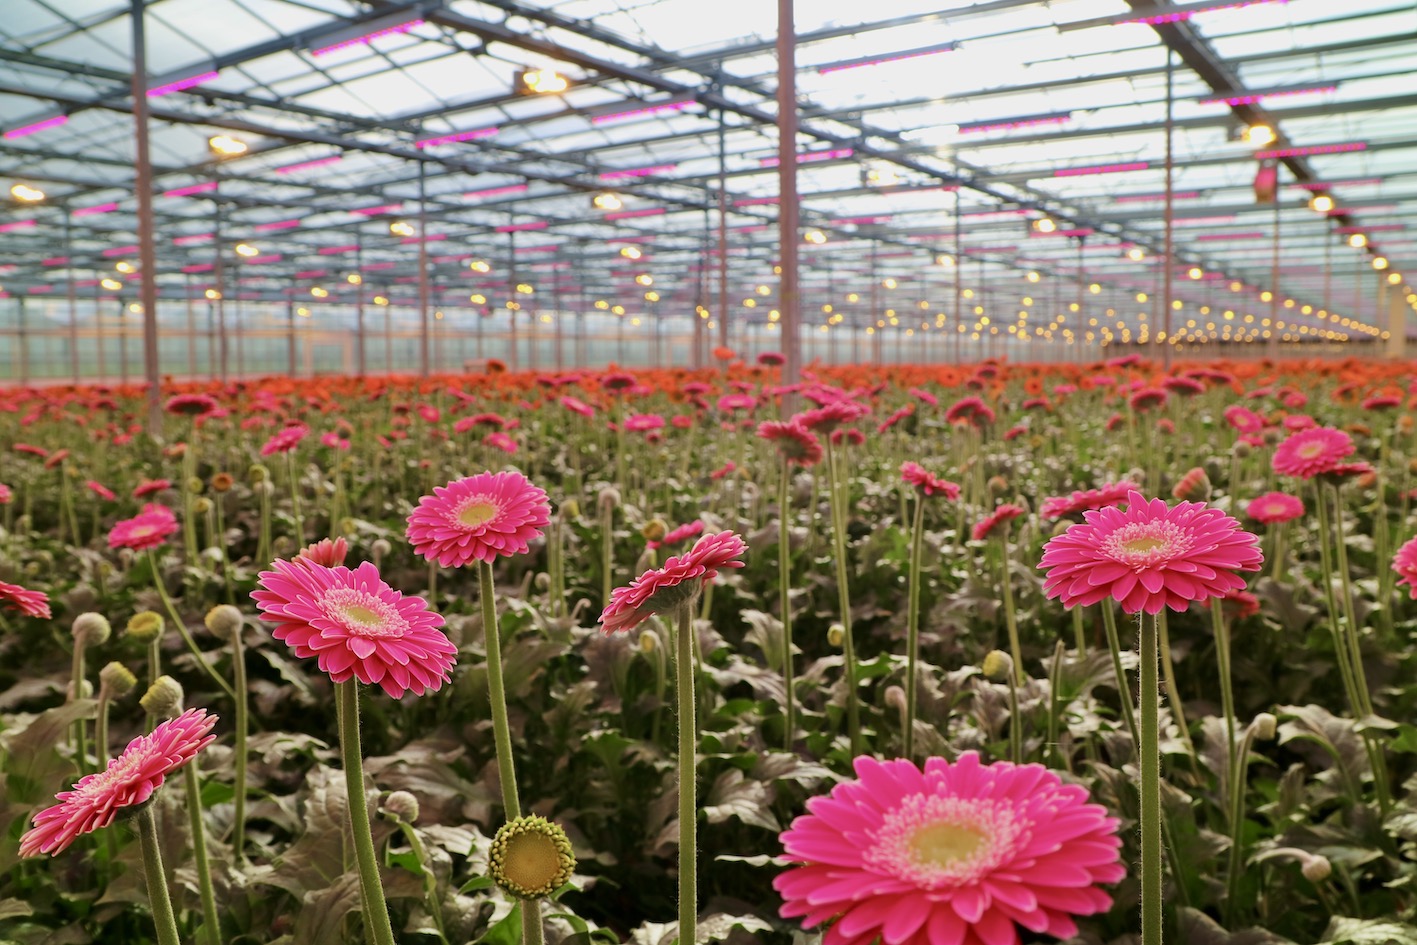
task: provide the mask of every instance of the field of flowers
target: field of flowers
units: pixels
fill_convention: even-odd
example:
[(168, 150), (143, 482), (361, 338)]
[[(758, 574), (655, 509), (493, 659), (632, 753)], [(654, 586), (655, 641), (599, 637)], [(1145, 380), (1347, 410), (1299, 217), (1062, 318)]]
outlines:
[(1417, 365), (1392, 362), (1210, 362), (1161, 367), (1135, 356), (1088, 364), (819, 368), (787, 388), (774, 354), (744, 362), (723, 351), (716, 369), (241, 382), (165, 389), (161, 429), (148, 429), (143, 390), (92, 387), (0, 390), (0, 943), (291, 943), (769, 943), (1003, 945), (1023, 941), (1417, 944), (1417, 708), (1413, 422)]

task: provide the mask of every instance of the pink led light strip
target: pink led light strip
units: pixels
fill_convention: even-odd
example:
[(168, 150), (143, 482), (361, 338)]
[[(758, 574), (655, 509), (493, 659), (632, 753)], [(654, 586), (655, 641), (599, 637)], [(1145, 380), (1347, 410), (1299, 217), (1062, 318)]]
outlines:
[(1169, 12), (1154, 14), (1133, 19), (1118, 21), (1119, 24), (1139, 24), (1154, 25), (1172, 23), (1187, 20), (1196, 15), (1223, 10), (1237, 9), (1272, 3), (1286, 3), (1288, 0), (1236, 0), (1236, 2), (1183, 8)]
[(611, 180), (643, 177), (671, 171), (677, 168), (677, 163), (668, 163), (641, 168), (617, 170), (604, 172), (599, 175), (600, 180)]
[(1071, 120), (1072, 112), (1049, 115), (1044, 115), (1021, 118), (1000, 122), (965, 125), (958, 126), (958, 133), (963, 134), (977, 133), (1065, 123)]
[(763, 205), (774, 205), (779, 203), (780, 198), (776, 196), (770, 197), (762, 197), (738, 199), (733, 202), (733, 207), (741, 207)]
[(146, 93), (146, 97), (153, 98), (188, 89), (205, 83), (218, 77), (218, 71), (207, 72), (148, 89)]
[(1199, 105), (1219, 104), (1238, 105), (1253, 104), (1264, 99), (1315, 94), (1322, 94), (1336, 91), (1337, 85), (1327, 85), (1307, 88), (1269, 90), (1239, 93), (1231, 96), (1211, 96), (1197, 100)]
[(1363, 151), (1367, 149), (1367, 142), (1351, 142), (1349, 143), (1324, 145), (1307, 147), (1298, 147), (1270, 150), (1257, 152), (1255, 156), (1258, 159), (1280, 158), (1319, 155)]
[(77, 208), (72, 211), (72, 217), (80, 217), (93, 215), (116, 211), (119, 205), (115, 202), (103, 204), (82, 208)]
[(548, 223), (544, 221), (536, 221), (527, 223), (502, 225), (495, 228), (496, 232), (503, 233), (509, 233), (547, 229)]
[(1053, 172), (1053, 177), (1062, 177), (1085, 176), (1145, 170), (1150, 168), (1150, 162), (1130, 162), (1117, 164), (1101, 165), (1073, 168), (1060, 168)]
[(139, 246), (135, 245), (129, 245), (131, 246), (113, 247), (109, 248), (102, 251), (102, 256), (106, 258), (111, 258), (135, 253), (139, 251)]
[(829, 64), (817, 68), (818, 74), (826, 74), (853, 69), (879, 65), (951, 52), (958, 48), (957, 43), (950, 42), (934, 46), (918, 48), (880, 57), (870, 57)]
[(174, 245), (181, 246), (186, 246), (210, 240), (214, 238), (214, 233), (202, 233), (176, 237), (172, 241)]
[(299, 227), (302, 221), (298, 219), (270, 222), (257, 225), (252, 228), (257, 232), (264, 232), (275, 231)]
[[(815, 151), (798, 154), (797, 160), (798, 164), (848, 158), (854, 154), (853, 148), (841, 148), (822, 151)], [(760, 165), (764, 167), (775, 167), (779, 165), (779, 158), (774, 157), (760, 159)]]
[(444, 144), (480, 139), (495, 136), (500, 130), (497, 126), (488, 127), (452, 133), (427, 139), (420, 140), (415, 142), (415, 147), (420, 149)]
[(665, 208), (646, 208), (640, 209), (615, 212), (605, 214), (602, 219), (609, 221), (662, 215), (666, 213)]
[(278, 174), (287, 174), (335, 163), (342, 160), (343, 154), (334, 154), (328, 156), (298, 163), (275, 168), (274, 172)]
[(167, 197), (177, 197), (188, 196), (199, 193), (211, 191), (215, 191), (218, 187), (217, 181), (210, 181), (174, 189), (163, 192), (162, 196)]
[(528, 189), (528, 184), (515, 184), (475, 191), (467, 192), (463, 194), (464, 198), (482, 198), (500, 196), (526, 192)]
[(646, 117), (669, 112), (678, 112), (694, 103), (692, 99), (678, 101), (673, 101), (648, 105), (639, 108), (597, 116), (591, 119), (592, 124), (602, 124), (622, 120), (640, 117)]
[(385, 213), (391, 213), (398, 212), (402, 206), (401, 202), (392, 204), (382, 205), (372, 207), (355, 209), (351, 211), (356, 214), (366, 216), (373, 216)]
[(355, 45), (368, 44), (379, 38), (390, 35), (407, 33), (425, 22), (421, 19), (416, 19), (379, 30), (324, 47), (313, 50), (311, 56), (320, 56)]
[(3, 137), (8, 140), (16, 139), (27, 136), (48, 128), (60, 126), (66, 123), (69, 119), (69, 115), (58, 115), (32, 124), (4, 132)]
[(338, 246), (324, 247), (317, 250), (319, 255), (335, 255), (354, 251), (359, 248), (357, 244), (347, 244)]

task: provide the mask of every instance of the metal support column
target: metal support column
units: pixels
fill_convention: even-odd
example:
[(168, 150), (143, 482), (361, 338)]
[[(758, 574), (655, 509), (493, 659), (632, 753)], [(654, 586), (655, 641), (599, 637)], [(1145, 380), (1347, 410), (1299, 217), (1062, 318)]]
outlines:
[(1171, 367), (1172, 347), (1172, 303), (1174, 268), (1174, 80), (1174, 53), (1168, 46), (1166, 53), (1166, 113), (1165, 136), (1166, 146), (1165, 169), (1164, 240), (1163, 290), (1162, 294), (1164, 342), (1162, 350), (1163, 368), (1169, 373)]
[(297, 363), (297, 349), (295, 331), (295, 303), (293, 297), (287, 297), (287, 375), (292, 378), (296, 377)]
[(777, 100), (778, 109), (779, 257), (780, 273), (779, 328), (784, 359), (781, 382), (790, 385), (799, 381), (801, 364), (800, 335), (801, 308), (798, 264), (799, 250), (799, 217), (797, 167), (797, 108), (795, 86), (795, 51), (794, 0), (778, 0), (778, 34), (777, 41), (778, 77)]
[(148, 431), (150, 436), (160, 430), (162, 416), (157, 333), (157, 299), (154, 219), (152, 200), (152, 172), (149, 144), (145, 33), (145, 0), (131, 0), (130, 13), (132, 32), (132, 107), (135, 129), (135, 189), (138, 206), (138, 231), (141, 277), (140, 286), (144, 332), (144, 361), (148, 407)]
[(355, 340), (357, 375), (362, 378), (367, 376), (367, 343), (365, 317), (365, 298), (362, 271), (362, 239), (356, 229), (355, 274), (357, 278), (355, 302), (356, 320), (356, 336)]
[(727, 347), (729, 342), (728, 301), (728, 252), (727, 223), (728, 205), (726, 185), (726, 112), (720, 108), (718, 131), (718, 329), (720, 346)]
[(426, 162), (420, 160), (418, 166), (419, 225), (418, 240), (418, 289), (420, 354), (419, 361), (421, 378), (428, 378), (430, 371), (429, 285), (428, 278), (426, 190)]
[[(1406, 355), (1406, 328), (1407, 302), (1400, 285), (1391, 285), (1387, 287), (1386, 327), (1389, 334), (1386, 353), (1389, 359), (1404, 359)], [(1378, 277), (1386, 285), (1386, 273), (1379, 272)]]
[(75, 273), (72, 258), (71, 229), (71, 217), (69, 208), (62, 207), (64, 227), (63, 232), (65, 264), (66, 268), (66, 291), (68, 310), (68, 327), (69, 349), (72, 383), (78, 385), (80, 378), (80, 362), (78, 350), (78, 335)]

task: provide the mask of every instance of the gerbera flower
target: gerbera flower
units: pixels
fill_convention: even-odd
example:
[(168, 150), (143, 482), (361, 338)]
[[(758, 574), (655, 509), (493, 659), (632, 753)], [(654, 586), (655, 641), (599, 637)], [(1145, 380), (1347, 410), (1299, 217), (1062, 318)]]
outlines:
[(85, 487), (96, 496), (106, 501), (114, 501), (117, 497), (114, 492), (95, 480), (89, 480), (85, 482)]
[(213, 397), (203, 394), (180, 394), (172, 397), (165, 402), (164, 409), (170, 414), (194, 417), (202, 417), (213, 413), (219, 410), (219, 404)]
[(328, 448), (336, 449), (345, 451), (350, 450), (351, 446), (350, 440), (344, 438), (334, 431), (330, 431), (322, 435), (320, 441), (322, 445)]
[(0, 505), (8, 504), (13, 501), (13, 494), (11, 489), (3, 483), (0, 483)]
[(737, 559), (746, 552), (746, 546), (741, 537), (730, 530), (703, 536), (685, 555), (669, 557), (661, 568), (647, 571), (629, 585), (615, 589), (601, 616), (602, 631), (607, 634), (631, 630), (651, 615), (671, 612), (696, 598), (704, 583), (714, 579), (721, 568), (743, 568), (743, 562)]
[(877, 761), (864, 755), (854, 761), (858, 780), (838, 784), (829, 795), (808, 801), (809, 813), (797, 818), (781, 838), (787, 857), (799, 864), (775, 878), (773, 884), (784, 900), (781, 916), (801, 919), (808, 929), (833, 920), (825, 941), (839, 945), (861, 945), (880, 940), (896, 945), (1011, 945), (1019, 941), (1017, 926), (1060, 939), (1078, 934), (1073, 916), (1098, 914), (1109, 910), (1113, 900), (1099, 885), (1119, 882), (1126, 874), (1119, 855), (1118, 823), (1079, 786), (1062, 783), (1057, 775), (1038, 764), (982, 763), (972, 750), (952, 764), (943, 758), (929, 758), (923, 771), (909, 760)]
[(921, 401), (933, 407), (938, 406), (938, 398), (932, 393), (924, 389), (917, 387), (910, 387), (907, 392)]
[(518, 472), (506, 471), (470, 476), (435, 488), (433, 496), (424, 496), (408, 519), (407, 536), (416, 553), (445, 567), (461, 567), (474, 560), (492, 563), (496, 558), (525, 553), (531, 541), (541, 537), (541, 529), (550, 522), (550, 508), (546, 493)]
[(1250, 501), (1246, 507), (1246, 515), (1257, 522), (1268, 525), (1290, 521), (1303, 515), (1306, 510), (1301, 498), (1278, 492), (1269, 492)]
[(705, 526), (701, 520), (697, 520), (680, 526), (668, 531), (659, 541), (647, 541), (647, 547), (653, 549), (673, 546), (701, 534)]
[(757, 436), (773, 443), (787, 462), (804, 467), (811, 467), (823, 459), (823, 448), (817, 437), (804, 426), (794, 420), (784, 421), (767, 421), (760, 423), (757, 429)]
[(830, 402), (814, 409), (802, 412), (791, 419), (814, 433), (832, 433), (839, 427), (854, 422), (869, 413), (869, 408), (857, 402), (843, 399)]
[(1400, 575), (1397, 586), (1407, 585), (1413, 599), (1417, 599), (1417, 538), (1413, 538), (1401, 546), (1395, 554), (1392, 563), (1392, 569)]
[(877, 426), (876, 431), (879, 435), (915, 413), (915, 408), (913, 404), (906, 404), (895, 411)]
[(1006, 523), (1024, 514), (1025, 509), (1015, 504), (1009, 503), (999, 504), (989, 516), (974, 525), (970, 536), (977, 541), (986, 539), (999, 525)]
[(1205, 392), (1205, 386), (1199, 381), (1190, 377), (1169, 377), (1162, 382), (1162, 386), (1168, 391), (1184, 396), (1195, 396)]
[(757, 363), (763, 366), (774, 367), (783, 365), (786, 359), (781, 353), (775, 352), (762, 352), (757, 357)]
[(1135, 411), (1144, 412), (1156, 407), (1164, 406), (1168, 399), (1168, 393), (1162, 388), (1144, 388), (1133, 393), (1129, 399), (1130, 406)]
[(1165, 606), (1181, 612), (1193, 601), (1202, 601), (1245, 587), (1235, 571), (1257, 571), (1263, 563), (1256, 536), (1242, 530), (1239, 522), (1219, 510), (1198, 503), (1183, 502), (1169, 509), (1161, 499), (1149, 501), (1133, 490), (1126, 510), (1107, 508), (1085, 512), (1085, 522), (1072, 525), (1045, 545), (1039, 568), (1047, 570), (1044, 586), (1048, 598), (1060, 598), (1066, 608), (1090, 605), (1109, 598), (1118, 601), (1125, 612), (1159, 613)]
[(594, 416), (595, 410), (593, 407), (581, 400), (573, 396), (567, 395), (561, 397), (559, 402), (562, 406), (571, 411), (587, 418)]
[(305, 560), (312, 561), (324, 567), (335, 567), (344, 564), (348, 553), (348, 543), (344, 537), (338, 537), (334, 539), (325, 538), (304, 548), (297, 554), (296, 561)]
[(622, 391), (635, 386), (636, 380), (633, 375), (622, 372), (614, 372), (605, 374), (601, 379), (601, 384), (604, 389), (613, 392)]
[(190, 709), (176, 717), (159, 723), (151, 733), (134, 738), (120, 755), (111, 761), (105, 770), (86, 776), (55, 798), (59, 803), (41, 811), (34, 816), (32, 829), (20, 839), (19, 855), (56, 854), (66, 849), (80, 836), (111, 824), (119, 812), (145, 803), (164, 782), (167, 775), (185, 765), (215, 737), (210, 733), (217, 719), (202, 709)]
[(1126, 501), (1129, 493), (1136, 488), (1135, 483), (1123, 481), (1103, 485), (1094, 489), (1074, 491), (1067, 497), (1050, 497), (1043, 502), (1040, 509), (1040, 515), (1044, 518), (1052, 520), (1093, 509), (1116, 505)]
[(905, 461), (900, 468), (902, 480), (914, 486), (925, 496), (943, 495), (947, 500), (957, 500), (960, 494), (960, 486), (953, 482), (937, 477), (915, 462)]
[(855, 428), (834, 430), (830, 435), (830, 442), (835, 445), (859, 446), (865, 444), (865, 435), (859, 430)]
[(510, 455), (515, 454), (519, 449), (517, 442), (511, 437), (499, 431), (487, 435), (483, 440), (483, 445), (499, 450)]
[(262, 447), (259, 453), (263, 456), (269, 456), (278, 453), (287, 453), (295, 449), (309, 432), (309, 428), (302, 424), (292, 424), (275, 433)]
[(757, 404), (757, 399), (750, 395), (743, 393), (724, 394), (716, 403), (717, 409), (722, 412), (751, 411)]
[(1255, 412), (1239, 405), (1232, 405), (1226, 408), (1223, 415), (1232, 428), (1242, 433), (1259, 433), (1264, 427), (1264, 420)]
[(306, 559), (297, 563), (278, 560), (258, 578), (259, 588), (250, 594), (265, 620), (275, 625), (272, 636), (287, 643), (299, 658), (317, 658), (319, 667), (337, 683), (356, 678), (367, 684), (378, 684), (394, 699), (411, 690), (416, 695), (438, 690), (447, 679), (456, 658), (456, 648), (438, 628), (445, 622), (440, 615), (427, 609), (427, 602), (419, 596), (406, 597), (386, 584), (373, 564), (365, 561), (354, 570), (341, 566), (330, 568)]
[(1189, 470), (1177, 481), (1172, 490), (1172, 495), (1175, 499), (1203, 502), (1209, 499), (1212, 486), (1208, 476), (1202, 467), (1194, 467)]
[(47, 595), (43, 592), (26, 589), (18, 585), (0, 582), (0, 602), (9, 605), (27, 616), (44, 619), (51, 619), (51, 613)]
[(945, 414), (945, 418), (949, 423), (968, 422), (978, 426), (992, 422), (995, 418), (995, 413), (981, 398), (972, 396), (961, 399), (948, 408)]
[(1374, 395), (1363, 400), (1361, 405), (1363, 409), (1371, 411), (1388, 410), (1395, 408), (1401, 405), (1402, 401), (1400, 397), (1392, 395)]
[(659, 414), (632, 414), (623, 420), (623, 428), (628, 432), (645, 432), (662, 429), (665, 425), (665, 419)]
[(1326, 427), (1317, 427), (1292, 434), (1279, 444), (1272, 458), (1272, 468), (1280, 475), (1305, 479), (1309, 479), (1338, 465), (1356, 449), (1349, 435), (1337, 429)]
[(172, 511), (164, 506), (148, 502), (138, 516), (117, 522), (107, 536), (110, 548), (129, 548), (139, 551), (160, 547), (170, 537), (177, 532), (179, 527)]
[(50, 454), (43, 464), (45, 469), (53, 469), (61, 465), (70, 455), (70, 450), (66, 448), (58, 450)]

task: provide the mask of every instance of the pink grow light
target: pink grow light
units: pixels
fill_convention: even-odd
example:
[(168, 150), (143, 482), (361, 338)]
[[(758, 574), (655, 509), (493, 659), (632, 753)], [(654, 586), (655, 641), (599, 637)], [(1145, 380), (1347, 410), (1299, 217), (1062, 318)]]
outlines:
[(204, 192), (213, 191), (219, 187), (217, 181), (209, 181), (169, 190), (163, 192), (162, 196), (167, 197), (182, 197)]
[(48, 128), (60, 126), (66, 123), (69, 119), (69, 115), (58, 115), (29, 125), (9, 130), (4, 133), (3, 137), (8, 140), (16, 139), (27, 136)]
[(600, 180), (611, 180), (643, 177), (671, 171), (677, 168), (677, 163), (668, 163), (641, 168), (617, 170), (604, 172), (599, 175)]
[(503, 233), (508, 233), (546, 229), (549, 224), (545, 221), (535, 221), (526, 223), (501, 225), (495, 228), (496, 232)]
[(274, 172), (278, 174), (288, 174), (317, 167), (324, 166), (338, 162), (343, 158), (343, 154), (334, 154), (323, 157), (275, 168)]
[(1269, 239), (1268, 234), (1260, 231), (1250, 231), (1248, 232), (1224, 233), (1210, 233), (1197, 235), (1194, 240), (1208, 242), (1231, 241), (1252, 241)]
[(311, 56), (322, 56), (338, 50), (361, 44), (366, 45), (379, 38), (389, 35), (406, 33), (425, 22), (421, 19), (414, 19), (406, 22), (397, 24), (311, 51)]
[(149, 88), (146, 92), (147, 97), (153, 98), (188, 89), (205, 83), (218, 77), (218, 71), (210, 71), (159, 86)]
[(1071, 120), (1072, 112), (1059, 113), (1024, 117), (1005, 121), (962, 125), (958, 126), (958, 133), (963, 134), (979, 133), (1065, 123)]
[(622, 211), (604, 214), (603, 219), (607, 221), (662, 215), (666, 213), (665, 208), (645, 208), (641, 209)]
[(270, 222), (257, 225), (253, 227), (253, 231), (262, 232), (275, 231), (299, 227), (302, 221), (298, 219)]
[(177, 237), (172, 240), (173, 244), (179, 246), (186, 246), (213, 239), (214, 233), (202, 233)]
[(102, 251), (102, 256), (106, 258), (112, 258), (131, 254), (139, 251), (139, 245), (128, 245), (130, 246), (112, 247)]
[(1271, 3), (1284, 3), (1288, 0), (1234, 0), (1228, 3), (1204, 3), (1181, 8), (1166, 12), (1161, 12), (1132, 19), (1118, 21), (1119, 24), (1138, 24), (1155, 25), (1172, 23), (1188, 20), (1195, 15), (1223, 10), (1236, 9)]
[(498, 134), (500, 129), (495, 126), (452, 133), (427, 139), (420, 140), (415, 142), (415, 148), (422, 148), (435, 146), (443, 144), (474, 140), (490, 137)]
[(1150, 162), (1129, 162), (1127, 163), (1089, 166), (1073, 168), (1062, 168), (1055, 170), (1053, 176), (1058, 177), (1087, 176), (1143, 170), (1150, 168)]
[(1348, 143), (1316, 146), (1284, 148), (1257, 152), (1255, 156), (1258, 159), (1280, 158), (1306, 156), (1363, 151), (1367, 149), (1367, 142), (1352, 142)]
[(670, 112), (677, 112), (694, 103), (692, 98), (678, 101), (671, 101), (613, 113), (596, 116), (591, 119), (592, 124), (602, 124), (627, 119), (650, 116)]
[(115, 202), (111, 202), (104, 204), (81, 208), (77, 208), (72, 211), (72, 217), (82, 217), (116, 211), (119, 205)]
[(1212, 96), (1199, 99), (1197, 104), (1204, 105), (1215, 104), (1242, 105), (1253, 104), (1267, 98), (1273, 98), (1327, 93), (1336, 91), (1337, 85), (1329, 85), (1303, 88), (1277, 89), (1237, 93), (1233, 95)]
[(480, 198), (507, 195), (524, 192), (528, 190), (528, 184), (515, 184), (474, 191), (466, 192), (462, 195), (466, 198)]
[[(834, 149), (801, 153), (796, 156), (798, 164), (849, 158), (855, 153), (851, 147)], [(776, 167), (779, 163), (779, 158), (774, 157), (760, 159), (760, 165), (764, 167)]]
[(402, 209), (402, 203), (393, 203), (371, 207), (355, 209), (351, 211), (356, 214), (366, 216), (373, 216), (388, 213), (395, 213)]
[(338, 246), (324, 247), (317, 250), (317, 253), (321, 255), (332, 255), (355, 251), (359, 248), (357, 244), (347, 244)]

